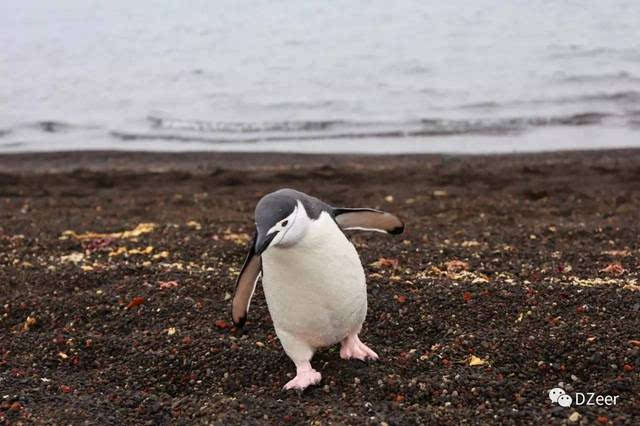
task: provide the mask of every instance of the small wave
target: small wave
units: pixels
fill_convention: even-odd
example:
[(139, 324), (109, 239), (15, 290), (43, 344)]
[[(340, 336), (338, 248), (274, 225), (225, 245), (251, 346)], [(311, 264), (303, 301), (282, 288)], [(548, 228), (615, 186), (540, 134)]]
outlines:
[(603, 57), (620, 59), (624, 60), (626, 59), (637, 60), (640, 54), (640, 51), (636, 48), (622, 48), (600, 47), (591, 47), (575, 45), (568, 46), (552, 46), (551, 48), (556, 51), (549, 54), (549, 59), (569, 59), (592, 58)]
[[(157, 127), (171, 132), (142, 133), (138, 132), (112, 131), (111, 136), (123, 141), (140, 140), (159, 140), (185, 142), (201, 142), (215, 144), (224, 144), (228, 143), (245, 144), (252, 143), (344, 139), (424, 137), (463, 135), (504, 135), (521, 133), (531, 128), (549, 126), (584, 126), (600, 124), (614, 115), (600, 112), (587, 112), (565, 116), (508, 118), (500, 119), (459, 120), (428, 118), (412, 121), (366, 123), (341, 120), (322, 122), (295, 122), (295, 126), (288, 122), (277, 122), (258, 125), (251, 123), (222, 123), (179, 120), (163, 121)], [(180, 130), (199, 130), (201, 134), (179, 133)], [(330, 123), (331, 125), (316, 125), (319, 123)], [(339, 129), (332, 126), (340, 124)], [(194, 128), (193, 123), (199, 123)], [(222, 128), (226, 133), (221, 133)]]
[(68, 124), (63, 122), (53, 121), (40, 121), (33, 124), (32, 127), (34, 127), (45, 132), (52, 133), (60, 132), (69, 130), (72, 126)]
[(555, 81), (562, 83), (582, 83), (615, 82), (625, 82), (636, 83), (640, 82), (640, 77), (635, 76), (628, 72), (624, 71), (621, 71), (616, 73), (592, 74), (562, 75), (556, 76)]
[(497, 102), (493, 101), (489, 101), (485, 102), (481, 102), (466, 104), (464, 104), (458, 107), (460, 109), (488, 109), (497, 108), (501, 106), (501, 104)]
[(0, 129), (0, 137), (3, 137), (10, 134), (12, 131), (9, 129)]
[(4, 143), (0, 143), (0, 148), (14, 148), (26, 145), (22, 142), (6, 142)]
[(586, 94), (574, 96), (570, 96), (551, 98), (542, 98), (525, 100), (509, 101), (500, 103), (492, 101), (464, 104), (457, 106), (456, 109), (465, 110), (474, 110), (521, 107), (525, 106), (540, 105), (560, 105), (603, 102), (610, 102), (618, 104), (633, 104), (640, 103), (640, 91), (632, 90), (620, 91), (608, 93), (607, 92)]
[(510, 118), (491, 120), (440, 120), (428, 119), (422, 120), (423, 124), (427, 125), (434, 134), (477, 134), (481, 133), (498, 134), (504, 134), (523, 131), (529, 127), (558, 126), (579, 126), (600, 124), (606, 119), (613, 116), (612, 114), (596, 112), (589, 112), (564, 116), (546, 117), (532, 117)]
[(294, 109), (302, 109), (307, 110), (320, 109), (322, 110), (330, 108), (336, 108), (344, 105), (344, 102), (340, 101), (331, 100), (303, 101), (298, 101), (289, 100), (285, 101), (267, 102), (262, 105), (268, 108), (289, 110)]
[(574, 126), (593, 125), (602, 123), (606, 119), (613, 116), (612, 114), (601, 113), (595, 112), (589, 112), (585, 113), (581, 113), (563, 117), (557, 117), (554, 119), (549, 119), (541, 125), (563, 125)]
[(635, 129), (636, 129), (640, 128), (640, 110), (636, 110), (632, 111), (629, 111), (627, 115), (628, 119), (627, 124), (631, 127)]
[(640, 91), (625, 91), (610, 93), (603, 93), (588, 95), (579, 96), (574, 98), (569, 98), (566, 100), (570, 102), (579, 101), (603, 101), (626, 102), (633, 103), (640, 102)]
[(35, 122), (30, 122), (19, 125), (18, 128), (35, 129), (47, 133), (60, 133), (72, 131), (85, 130), (91, 130), (100, 129), (101, 126), (93, 124), (80, 124), (51, 120), (42, 120)]
[(213, 122), (194, 120), (168, 119), (155, 117), (147, 117), (153, 128), (172, 130), (183, 130), (205, 132), (246, 133), (273, 131), (291, 132), (294, 131), (325, 131), (345, 122), (339, 120), (311, 121), (289, 121), (266, 123), (236, 122)]

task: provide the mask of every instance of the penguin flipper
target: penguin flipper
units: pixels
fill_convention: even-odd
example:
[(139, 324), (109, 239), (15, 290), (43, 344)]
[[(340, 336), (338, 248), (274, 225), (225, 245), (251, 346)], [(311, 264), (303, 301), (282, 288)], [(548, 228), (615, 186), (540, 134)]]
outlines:
[(242, 327), (245, 323), (252, 297), (254, 293), (257, 282), (262, 272), (262, 265), (261, 256), (256, 254), (255, 250), (257, 233), (256, 233), (243, 266), (236, 282), (235, 291), (232, 303), (232, 316), (234, 324), (238, 327)]
[(398, 217), (393, 214), (374, 209), (366, 208), (334, 208), (333, 215), (336, 222), (343, 230), (367, 230), (387, 233), (390, 234), (401, 234), (404, 229), (404, 224)]

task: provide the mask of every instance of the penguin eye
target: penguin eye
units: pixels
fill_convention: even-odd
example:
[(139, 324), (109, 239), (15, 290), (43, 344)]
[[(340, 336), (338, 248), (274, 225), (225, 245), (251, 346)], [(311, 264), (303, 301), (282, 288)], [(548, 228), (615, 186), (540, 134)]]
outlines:
[(288, 220), (285, 220), (281, 222), (281, 226), (283, 227), (287, 226), (288, 222)]

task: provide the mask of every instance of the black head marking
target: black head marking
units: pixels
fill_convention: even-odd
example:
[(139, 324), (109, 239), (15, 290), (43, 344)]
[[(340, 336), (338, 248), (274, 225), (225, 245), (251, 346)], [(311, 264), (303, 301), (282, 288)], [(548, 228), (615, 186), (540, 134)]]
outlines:
[(298, 191), (291, 189), (281, 189), (265, 196), (258, 202), (255, 212), (256, 223), (258, 227), (258, 232), (265, 232), (278, 222), (291, 214), (300, 200), (310, 218), (315, 220), (319, 217), (322, 211), (331, 212), (331, 207), (320, 200)]
[(267, 235), (268, 231), (279, 222), (285, 220), (294, 210), (300, 201), (309, 217), (313, 220), (318, 219), (323, 210), (332, 213), (332, 207), (318, 199), (298, 191), (291, 189), (281, 189), (265, 196), (259, 201), (256, 207), (255, 213), (258, 241), (256, 248), (258, 254), (268, 246), (271, 240), (275, 237), (275, 233)]
[(266, 235), (266, 232), (278, 222), (289, 216), (294, 210), (296, 206), (296, 199), (276, 193), (271, 193), (262, 198), (258, 203), (255, 210), (255, 217), (258, 234), (262, 235)]

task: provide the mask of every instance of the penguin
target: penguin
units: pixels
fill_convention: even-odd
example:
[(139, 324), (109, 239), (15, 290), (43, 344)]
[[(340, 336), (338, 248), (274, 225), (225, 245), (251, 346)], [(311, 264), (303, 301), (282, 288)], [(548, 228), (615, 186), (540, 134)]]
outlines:
[(341, 343), (340, 355), (342, 359), (377, 360), (379, 356), (357, 337), (367, 314), (367, 297), (365, 273), (357, 251), (343, 231), (362, 230), (399, 234), (404, 230), (404, 223), (393, 214), (369, 208), (342, 208), (334, 207), (316, 198), (292, 189), (281, 189), (261, 197), (255, 209), (255, 230), (253, 239), (237, 281), (232, 304), (232, 319), (237, 328), (241, 328), (246, 320), (251, 300), (260, 276), (273, 325), (283, 348), (296, 367), (296, 376), (284, 385), (284, 389), (300, 391), (321, 381), (321, 374), (312, 367), (310, 362), (317, 349)]

